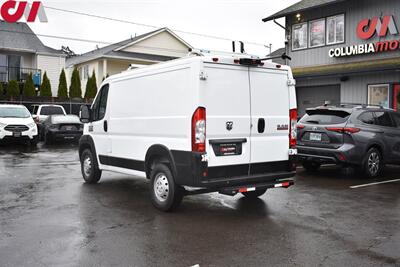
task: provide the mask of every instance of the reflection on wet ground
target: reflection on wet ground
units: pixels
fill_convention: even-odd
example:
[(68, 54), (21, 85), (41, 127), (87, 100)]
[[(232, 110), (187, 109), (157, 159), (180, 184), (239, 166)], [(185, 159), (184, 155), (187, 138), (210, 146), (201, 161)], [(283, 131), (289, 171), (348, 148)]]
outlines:
[(288, 189), (270, 190), (259, 199), (250, 201), (239, 196), (231, 197), (215, 194), (192, 196), (185, 198), (182, 206), (176, 213), (162, 213), (151, 206), (149, 199), (148, 181), (139, 178), (104, 172), (100, 184), (90, 186), (82, 183), (76, 145), (39, 146), (35, 149), (18, 146), (0, 147), (0, 266), (191, 266), (197, 264), (201, 266), (294, 266), (314, 266), (318, 265), (339, 266), (400, 266), (400, 182), (356, 189), (349, 189), (353, 185), (400, 178), (400, 167), (391, 166), (387, 167), (384, 177), (374, 180), (366, 179), (361, 175), (343, 172), (340, 168), (332, 166), (323, 168), (317, 173), (309, 174), (299, 169), (296, 185)]

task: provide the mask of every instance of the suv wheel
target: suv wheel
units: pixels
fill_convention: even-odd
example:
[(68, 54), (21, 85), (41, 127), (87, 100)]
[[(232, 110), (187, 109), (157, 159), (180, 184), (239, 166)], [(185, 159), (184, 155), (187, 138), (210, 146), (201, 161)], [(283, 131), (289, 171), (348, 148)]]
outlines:
[(180, 204), (182, 200), (184, 193), (184, 189), (181, 187), (175, 184), (172, 174), (170, 170), (165, 164), (157, 163), (151, 172), (150, 178), (151, 192), (151, 199), (154, 206), (159, 209), (163, 211), (172, 211), (177, 208)]
[(258, 198), (259, 197), (264, 194), (267, 190), (268, 189), (263, 189), (254, 191), (240, 193), (243, 195), (247, 198), (252, 199)]
[(318, 170), (320, 167), (322, 165), (316, 162), (308, 161), (306, 161), (302, 163), (303, 166), (305, 170), (309, 172), (313, 172)]
[(383, 160), (381, 154), (378, 149), (374, 148), (371, 148), (367, 153), (364, 160), (364, 172), (368, 177), (369, 178), (374, 178), (378, 176), (379, 176), (382, 171), (383, 165)]
[(89, 184), (94, 184), (98, 182), (100, 180), (102, 172), (97, 166), (95, 162), (95, 156), (90, 149), (85, 149), (82, 153), (80, 159), (81, 157), (81, 170), (84, 181)]

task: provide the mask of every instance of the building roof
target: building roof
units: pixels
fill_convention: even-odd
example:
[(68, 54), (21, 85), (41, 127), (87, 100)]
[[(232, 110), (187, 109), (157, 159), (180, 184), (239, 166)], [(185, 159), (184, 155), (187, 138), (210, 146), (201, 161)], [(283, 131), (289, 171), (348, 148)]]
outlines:
[(33, 53), (38, 54), (46, 54), (60, 56), (64, 56), (61, 50), (57, 50), (44, 45), (41, 41), (37, 36), (26, 23), (10, 23), (0, 20), (0, 49), (5, 50), (25, 52)]
[(155, 61), (165, 61), (175, 59), (175, 57), (165, 56), (150, 54), (139, 53), (119, 51), (122, 49), (135, 43), (145, 39), (156, 34), (166, 31), (170, 33), (180, 41), (190, 48), (191, 46), (181, 39), (171, 31), (167, 28), (161, 28), (150, 32), (113, 44), (88, 52), (81, 55), (72, 57), (67, 59), (66, 66), (69, 67), (74, 65), (104, 57), (108, 58), (131, 59), (139, 59)]
[(292, 5), (287, 8), (280, 11), (270, 16), (263, 19), (261, 20), (265, 22), (272, 20), (287, 16), (296, 12), (304, 11), (310, 9), (327, 5), (332, 4), (337, 2), (346, 1), (344, 0), (303, 0), (299, 2)]

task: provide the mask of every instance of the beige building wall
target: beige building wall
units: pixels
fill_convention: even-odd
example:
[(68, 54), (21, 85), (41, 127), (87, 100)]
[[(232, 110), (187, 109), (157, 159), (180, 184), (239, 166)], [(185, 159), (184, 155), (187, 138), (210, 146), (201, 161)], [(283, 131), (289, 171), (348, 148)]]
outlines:
[(52, 93), (53, 96), (57, 96), (59, 81), (59, 77), (62, 69), (65, 68), (65, 57), (61, 57), (44, 55), (37, 55), (36, 61), (37, 68), (42, 70), (42, 77), (46, 71), (47, 75), (50, 81)]
[(160, 33), (149, 38), (132, 45), (132, 46), (123, 49), (122, 51), (131, 52), (150, 54), (166, 56), (177, 57), (181, 57), (185, 56), (188, 52), (188, 47), (177, 39), (172, 35), (165, 31)]

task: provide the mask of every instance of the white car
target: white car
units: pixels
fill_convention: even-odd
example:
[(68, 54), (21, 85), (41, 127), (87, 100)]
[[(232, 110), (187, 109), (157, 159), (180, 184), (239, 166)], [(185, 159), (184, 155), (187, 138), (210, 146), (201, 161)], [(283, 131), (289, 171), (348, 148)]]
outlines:
[(83, 178), (88, 183), (97, 183), (103, 170), (141, 176), (150, 179), (151, 199), (156, 208), (166, 211), (172, 210), (179, 205), (184, 195), (214, 192), (230, 195), (241, 193), (247, 197), (257, 197), (265, 193), (267, 189), (281, 187), (286, 188), (293, 184), (295, 169), (293, 158), (295, 154), (297, 113), (296, 107), (295, 84), (290, 68), (261, 60), (244, 54), (230, 55), (195, 55), (147, 67), (129, 71), (107, 78), (103, 83), (90, 110), (84, 105), (81, 110), (81, 121), (86, 122), (79, 149)]
[(8, 105), (0, 104), (0, 141), (7, 143), (13, 141), (26, 141), (33, 145), (36, 145), (38, 136), (38, 131), (37, 126), (32, 117), (29, 111), (25, 106), (21, 105)]

